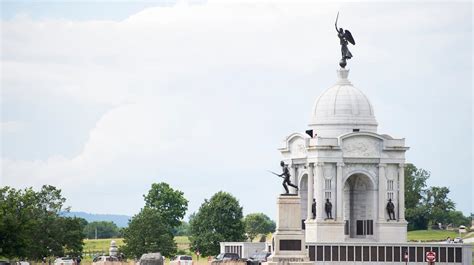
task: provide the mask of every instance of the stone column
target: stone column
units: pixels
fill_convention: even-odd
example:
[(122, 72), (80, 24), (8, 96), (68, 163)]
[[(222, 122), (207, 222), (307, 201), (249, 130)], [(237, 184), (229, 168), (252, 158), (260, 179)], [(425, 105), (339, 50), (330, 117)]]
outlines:
[(308, 168), (308, 189), (307, 208), (307, 220), (313, 219), (312, 218), (313, 214), (312, 213), (312, 204), (314, 196), (314, 174), (313, 172), (314, 168), (313, 163), (309, 163)]
[(399, 174), (398, 197), (398, 212), (399, 216), (398, 217), (399, 221), (405, 221), (405, 199), (404, 194), (405, 188), (405, 179), (404, 172), (405, 164), (399, 164)]
[(318, 162), (316, 168), (316, 201), (317, 205), (316, 210), (316, 219), (318, 220), (322, 220), (325, 218), (324, 211), (324, 203), (325, 205), (324, 199), (323, 192), (324, 194), (323, 188), (324, 190), (324, 176), (323, 169), (324, 163)]
[(342, 195), (344, 191), (343, 192), (342, 176), (343, 172), (342, 172), (344, 164), (345, 163), (337, 163), (336, 182), (336, 220), (339, 221), (343, 221), (343, 204)]
[[(290, 180), (292, 184), (294, 184), (298, 186), (297, 176), (298, 172), (297, 170), (297, 166), (296, 164), (292, 164), (290, 174), (291, 176)], [(296, 189), (290, 186), (288, 187), (291, 194), (297, 194)]]
[(385, 199), (386, 189), (386, 172), (385, 174), (386, 164), (380, 164), (378, 165), (379, 169), (378, 188), (378, 219), (380, 220), (384, 220), (385, 218), (385, 209), (386, 203)]

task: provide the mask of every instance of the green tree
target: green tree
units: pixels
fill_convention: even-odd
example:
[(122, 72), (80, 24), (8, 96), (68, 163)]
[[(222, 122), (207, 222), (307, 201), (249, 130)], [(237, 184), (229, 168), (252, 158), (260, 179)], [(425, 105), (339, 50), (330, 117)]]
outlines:
[(429, 221), (429, 210), (427, 206), (425, 205), (420, 205), (413, 208), (406, 208), (405, 212), (406, 216), (406, 220), (408, 220), (408, 228), (407, 226), (408, 231), (417, 230), (424, 230), (428, 229)]
[(166, 222), (165, 218), (159, 212), (154, 209), (148, 208), (145, 207), (129, 221), (128, 227), (124, 229), (124, 240), (125, 246), (122, 248), (125, 254), (130, 257), (139, 258), (142, 254), (150, 252), (159, 252), (165, 256), (173, 256), (176, 252), (176, 245), (174, 241), (174, 237), (169, 226)]
[(123, 230), (124, 240), (125, 245), (123, 249), (126, 254), (137, 258), (144, 253), (157, 251), (166, 256), (173, 256), (176, 252), (176, 244), (173, 240), (174, 238), (173, 233), (181, 223), (181, 220), (184, 216), (187, 209), (188, 202), (181, 191), (172, 189), (167, 183), (155, 183), (144, 197), (145, 201), (145, 206), (138, 215), (134, 216), (129, 222), (129, 226)]
[(427, 188), (426, 181), (430, 176), (430, 172), (420, 168), (419, 170), (415, 165), (408, 163), (405, 168), (404, 172), (405, 176), (405, 208), (410, 209), (415, 208), (423, 203), (423, 199), (426, 192), (426, 186)]
[(185, 222), (186, 221), (181, 221), (181, 224), (173, 230), (173, 234), (176, 236), (189, 236), (189, 223)]
[(275, 226), (276, 228), (275, 222), (271, 220), (268, 216), (262, 213), (252, 213), (247, 215), (246, 215), (244, 219), (245, 229), (247, 236), (250, 240), (251, 241), (260, 234), (266, 235), (267, 234), (275, 231)]
[(430, 177), (430, 172), (420, 168), (417, 168), (415, 165), (408, 163), (405, 168), (405, 204), (406, 218), (408, 222), (408, 230), (423, 230), (428, 228), (429, 218), (429, 210), (425, 203), (426, 189), (427, 185), (426, 184), (427, 179)]
[(60, 221), (59, 225), (59, 229), (61, 232), (61, 244), (63, 248), (65, 255), (73, 256), (77, 256), (81, 255), (83, 248), (83, 244), (84, 236), (83, 231), (86, 223), (85, 220), (86, 219), (74, 217), (63, 217), (58, 219)]
[(188, 202), (185, 198), (183, 192), (176, 190), (172, 189), (167, 183), (153, 183), (151, 188), (147, 195), (144, 195), (145, 203), (145, 207), (148, 208), (154, 209), (161, 213), (166, 223), (172, 227), (178, 227), (187, 210)]
[(85, 236), (88, 238), (95, 238), (96, 232), (97, 230), (97, 238), (101, 239), (108, 238), (115, 238), (119, 236), (120, 235), (120, 231), (116, 224), (114, 222), (102, 221), (95, 221), (86, 225), (84, 229)]
[(471, 225), (471, 218), (466, 216), (460, 211), (450, 211), (447, 215), (447, 223), (449, 223), (453, 224), (454, 227), (458, 227), (461, 225), (465, 225), (463, 226), (470, 227)]
[(430, 213), (430, 220), (432, 224), (440, 223), (444, 224), (448, 223), (449, 219), (448, 217), (449, 215), (448, 213), (455, 210), (455, 206), (454, 202), (448, 198), (449, 191), (450, 193), (449, 188), (445, 187), (430, 187), (427, 192), (426, 200), (426, 204), (429, 209)]
[(243, 221), (242, 207), (239, 204), (238, 200), (230, 194), (225, 192), (220, 191), (212, 196), (210, 200), (206, 199), (199, 209), (197, 213), (194, 214), (190, 220), (190, 233), (191, 249), (194, 251), (198, 250), (205, 256), (215, 255), (219, 253), (219, 242), (230, 241), (241, 241), (245, 240), (245, 227)]
[(44, 185), (37, 193), (31, 188), (27, 188), (23, 190), (18, 190), (8, 187), (3, 187), (0, 191), (0, 256), (5, 256), (9, 258), (14, 258), (38, 260), (45, 256), (60, 256), (66, 253), (79, 253), (82, 249), (83, 240), (82, 225), (84, 220), (61, 217), (59, 213), (63, 210), (63, 205), (66, 199), (61, 195), (61, 191), (53, 186)]

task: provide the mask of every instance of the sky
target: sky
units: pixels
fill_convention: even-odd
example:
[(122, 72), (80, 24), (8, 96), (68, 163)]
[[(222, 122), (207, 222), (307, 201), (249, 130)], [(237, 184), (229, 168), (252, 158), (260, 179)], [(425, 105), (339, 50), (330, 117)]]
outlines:
[(275, 219), (276, 197), (282, 190), (280, 181), (265, 170), (278, 171), (281, 157), (277, 149), (288, 134), (307, 130), (313, 103), (319, 94), (336, 82), (340, 48), (333, 24), (336, 13), (340, 11), (339, 26), (350, 29), (357, 43), (349, 48), (354, 56), (348, 63), (352, 83), (366, 94), (374, 107), (380, 133), (405, 139), (410, 149), (406, 155), (407, 161), (431, 172), (428, 186), (448, 186), (457, 208), (467, 214), (473, 211), (473, 165), (472, 6), (472, 2), (438, 3), (327, 3), (281, 2), (147, 1), (142, 2), (112, 1), (97, 2), (85, 1), (1, 1), (1, 184), (18, 188), (54, 185), (61, 189), (73, 211), (134, 215), (144, 206), (143, 196), (155, 182), (165, 182), (182, 191), (189, 202), (188, 216), (197, 210), (203, 201), (220, 190), (232, 193), (243, 205), (244, 213), (262, 212)]

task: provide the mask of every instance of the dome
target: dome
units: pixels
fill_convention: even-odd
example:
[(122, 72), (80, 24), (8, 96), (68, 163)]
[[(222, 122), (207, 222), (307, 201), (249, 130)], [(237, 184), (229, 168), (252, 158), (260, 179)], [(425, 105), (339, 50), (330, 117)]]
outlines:
[(347, 69), (339, 69), (338, 74), (339, 79), (336, 84), (322, 93), (315, 102), (314, 104), (310, 126), (318, 136), (327, 137), (337, 137), (345, 133), (356, 131), (367, 131), (376, 133), (378, 125), (374, 115), (373, 107), (368, 98), (347, 79), (349, 72)]

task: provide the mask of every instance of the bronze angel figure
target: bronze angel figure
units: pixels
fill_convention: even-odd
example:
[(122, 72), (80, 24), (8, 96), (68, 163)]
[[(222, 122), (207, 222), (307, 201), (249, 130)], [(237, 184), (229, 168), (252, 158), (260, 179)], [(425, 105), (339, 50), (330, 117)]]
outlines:
[(338, 18), (339, 14), (339, 12), (338, 12), (335, 23), (335, 27), (337, 32), (338, 32), (338, 36), (340, 40), (341, 49), (341, 53), (342, 57), (339, 63), (339, 64), (343, 69), (347, 64), (347, 60), (352, 58), (352, 55), (348, 48), (348, 43), (350, 43), (355, 46), (355, 42), (353, 37), (350, 31), (346, 29), (347, 30), (343, 30), (343, 28), (338, 28), (337, 25)]

